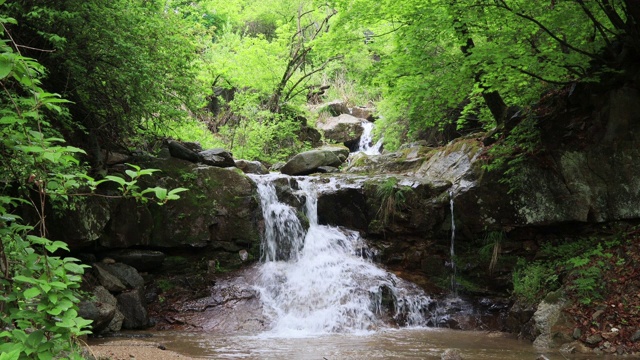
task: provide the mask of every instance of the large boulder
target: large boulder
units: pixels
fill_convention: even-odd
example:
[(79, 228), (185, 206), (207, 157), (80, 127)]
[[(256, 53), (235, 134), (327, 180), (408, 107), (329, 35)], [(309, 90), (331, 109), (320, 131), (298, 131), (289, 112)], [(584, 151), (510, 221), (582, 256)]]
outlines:
[(124, 200), (114, 209), (119, 209), (122, 214), (114, 215), (119, 221), (112, 221), (107, 227), (105, 233), (98, 242), (102, 247), (111, 248), (150, 247), (155, 249), (168, 248), (218, 248), (223, 243), (234, 243), (241, 248), (251, 252), (256, 251), (259, 244), (259, 235), (257, 222), (261, 217), (258, 200), (255, 196), (255, 184), (237, 168), (224, 168), (209, 166), (200, 166), (173, 158), (165, 160), (155, 159), (142, 159), (136, 163), (143, 167), (160, 169), (156, 176), (144, 180), (143, 186), (158, 186), (168, 188), (184, 187), (190, 190), (179, 194), (181, 199), (170, 201), (161, 207), (152, 202), (141, 204)]
[(202, 151), (198, 153), (201, 162), (205, 164), (210, 166), (221, 167), (235, 167), (236, 165), (231, 153), (221, 148), (211, 149)]
[(376, 120), (374, 115), (375, 109), (371, 107), (359, 106), (356, 107), (350, 108), (350, 115), (352, 115), (358, 118), (365, 119), (372, 122)]
[(363, 132), (362, 123), (367, 121), (347, 114), (343, 114), (336, 117), (329, 118), (324, 121), (317, 124), (319, 129), (323, 131), (326, 139), (336, 143), (341, 143), (350, 148), (357, 145)]
[(134, 267), (121, 263), (114, 263), (110, 264), (106, 263), (98, 264), (93, 265), (96, 267), (104, 271), (106, 271), (117, 278), (127, 289), (137, 289), (141, 291), (144, 289), (144, 280)]
[[(106, 328), (101, 331), (107, 332), (109, 331), (113, 332), (117, 332), (121, 330), (124, 316), (117, 308), (117, 301), (116, 297), (111, 294), (108, 290), (101, 286), (94, 287), (93, 293), (97, 302), (103, 304), (107, 304), (114, 308), (115, 312), (113, 317)], [(93, 332), (96, 334), (96, 331)]]
[(133, 290), (124, 292), (117, 296), (117, 309), (125, 316), (122, 324), (122, 328), (127, 329), (144, 329), (149, 327), (149, 319), (144, 298), (138, 290)]
[(171, 140), (167, 141), (167, 146), (172, 157), (196, 163), (200, 161), (200, 157), (198, 153), (192, 150), (187, 146), (177, 141)]
[(317, 171), (318, 168), (322, 166), (331, 166), (338, 167), (343, 163), (332, 150), (311, 150), (296, 155), (290, 160), (280, 170), (283, 174), (292, 175), (306, 175)]
[(266, 174), (269, 172), (265, 165), (258, 161), (236, 160), (234, 165), (241, 170), (246, 174), (257, 174), (261, 175)]
[(330, 102), (326, 103), (319, 107), (318, 112), (326, 112), (335, 117), (344, 114), (350, 114), (350, 110), (346, 103), (339, 100), (335, 100)]
[(325, 150), (333, 152), (340, 160), (340, 161), (344, 162), (348, 157), (350, 153), (349, 148), (345, 146), (338, 144), (328, 144), (316, 149), (319, 150), (323, 151)]
[(156, 250), (132, 249), (122, 249), (106, 252), (104, 256), (133, 267), (139, 271), (151, 271), (159, 269), (162, 265), (166, 256), (164, 253)]
[(116, 311), (116, 307), (110, 304), (106, 303), (90, 301), (85, 300), (80, 302), (78, 305), (78, 315), (83, 318), (88, 320), (92, 320), (91, 329), (94, 334), (98, 334), (106, 329), (114, 317)]
[[(51, 226), (54, 237), (68, 242), (73, 251), (96, 250), (119, 261), (128, 263), (142, 271), (156, 270), (162, 264), (163, 254), (145, 253), (142, 257), (132, 254), (125, 256), (121, 253), (115, 254), (109, 250), (133, 249), (148, 250), (199, 248), (220, 261), (222, 266), (230, 268), (241, 263), (237, 255), (239, 250), (247, 250), (254, 258), (259, 256), (260, 233), (259, 226), (262, 218), (255, 184), (240, 170), (234, 167), (224, 168), (200, 165), (173, 157), (164, 159), (149, 157), (137, 157), (131, 161), (143, 168), (160, 169), (151, 176), (141, 178), (137, 184), (142, 188), (162, 187), (169, 189), (183, 187), (189, 190), (180, 194), (180, 198), (160, 206), (153, 201), (144, 203), (129, 199), (108, 199), (100, 197), (89, 197), (80, 199), (73, 210), (53, 212)], [(109, 195), (115, 194), (111, 189), (98, 189)], [(114, 286), (114, 291), (122, 291), (121, 286), (110, 284)]]
[(74, 209), (67, 211), (52, 211), (48, 216), (48, 229), (51, 238), (65, 241), (71, 249), (81, 248), (90, 246), (96, 242), (102, 235), (106, 226), (111, 219), (112, 213), (111, 205), (113, 203), (102, 197), (87, 197), (79, 201), (74, 202)]

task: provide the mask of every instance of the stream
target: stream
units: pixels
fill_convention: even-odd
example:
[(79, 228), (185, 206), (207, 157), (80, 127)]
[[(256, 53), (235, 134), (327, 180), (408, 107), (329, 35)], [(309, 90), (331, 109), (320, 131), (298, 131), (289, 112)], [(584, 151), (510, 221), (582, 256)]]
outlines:
[[(579, 359), (602, 359), (615, 358), (595, 355), (561, 354), (556, 351), (537, 351), (528, 340), (517, 340), (510, 334), (495, 332), (463, 331), (432, 328), (405, 328), (403, 329), (389, 329), (364, 335), (346, 334), (329, 334), (305, 337), (275, 337), (263, 334), (257, 335), (229, 334), (194, 332), (156, 332), (147, 341), (164, 345), (167, 349), (189, 357), (208, 359), (247, 359), (251, 360), (272, 359), (302, 360), (393, 359), (441, 359), (442, 353), (448, 349), (456, 349), (464, 360), (481, 360), (485, 359), (500, 360), (511, 360), (538, 359), (541, 354), (550, 360)], [(95, 345), (111, 341), (106, 339), (91, 341)]]

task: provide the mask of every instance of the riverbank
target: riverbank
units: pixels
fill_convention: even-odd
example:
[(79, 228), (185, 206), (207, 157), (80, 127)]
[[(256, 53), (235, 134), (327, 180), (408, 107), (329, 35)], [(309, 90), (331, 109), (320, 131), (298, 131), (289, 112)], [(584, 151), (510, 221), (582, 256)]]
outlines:
[(136, 339), (116, 340), (110, 339), (108, 340), (91, 340), (88, 344), (89, 353), (97, 360), (151, 360), (178, 359), (189, 360), (194, 358), (182, 355), (168, 349), (163, 345), (157, 342)]

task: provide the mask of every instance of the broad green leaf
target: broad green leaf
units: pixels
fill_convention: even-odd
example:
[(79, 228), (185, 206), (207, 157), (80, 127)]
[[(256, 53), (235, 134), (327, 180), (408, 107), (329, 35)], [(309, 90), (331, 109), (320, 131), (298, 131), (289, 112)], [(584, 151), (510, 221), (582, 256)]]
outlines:
[(77, 264), (73, 263), (65, 263), (64, 266), (64, 268), (68, 271), (72, 273), (79, 274), (83, 274), (84, 272), (84, 268), (81, 266)]
[(128, 182), (126, 180), (120, 177), (111, 175), (108, 175), (104, 177), (106, 180), (118, 183), (120, 185), (124, 185)]
[(26, 344), (33, 348), (37, 348), (44, 338), (44, 334), (43, 330), (36, 330), (29, 335), (27, 339)]
[(138, 173), (136, 171), (130, 170), (126, 169), (128, 170), (125, 170), (125, 173), (132, 179), (134, 179), (138, 177)]
[(40, 281), (36, 279), (29, 277), (28, 277), (21, 275), (16, 275), (18, 276), (14, 276), (13, 279), (15, 281), (26, 283), (34, 284), (38, 284)]
[(14, 66), (14, 61), (7, 56), (8, 54), (0, 54), (0, 80), (3, 79), (9, 75), (12, 70)]
[(31, 287), (23, 292), (24, 297), (27, 299), (31, 299), (40, 295), (41, 294), (41, 290), (39, 288), (35, 287)]
[(163, 200), (166, 198), (167, 194), (167, 189), (158, 187), (157, 186), (154, 190), (155, 194), (158, 199)]
[(187, 191), (190, 189), (179, 187), (181, 188), (176, 188), (169, 191), (169, 195), (171, 195), (178, 194), (178, 193)]
[(0, 355), (0, 360), (18, 360), (20, 357), (21, 349), (15, 349), (9, 352), (2, 352)]
[(69, 286), (68, 285), (62, 282), (58, 281), (56, 281), (48, 283), (52, 288), (61, 289), (65, 289)]
[(58, 241), (53, 241), (52, 243), (45, 245), (45, 247), (48, 251), (52, 253), (58, 250), (58, 249), (62, 249), (68, 251), (69, 251), (68, 244), (64, 243), (66, 242)]

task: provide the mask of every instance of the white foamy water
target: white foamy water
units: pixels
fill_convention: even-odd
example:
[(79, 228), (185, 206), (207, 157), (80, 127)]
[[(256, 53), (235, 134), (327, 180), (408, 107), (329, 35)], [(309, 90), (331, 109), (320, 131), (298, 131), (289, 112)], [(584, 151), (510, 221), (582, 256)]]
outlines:
[(428, 308), (432, 303), (431, 299), (413, 284), (407, 282), (379, 267), (361, 255), (367, 253), (365, 241), (355, 231), (319, 225), (317, 218), (317, 188), (306, 178), (296, 178), (299, 189), (296, 195), (305, 200), (304, 212), (309, 221), (309, 229), (305, 232), (297, 216), (298, 210), (279, 201), (273, 181), (284, 176), (251, 176), (257, 182), (265, 219), (265, 233), (262, 241), (263, 261), (255, 287), (258, 291), (267, 316), (273, 325), (271, 334), (288, 337), (340, 332), (369, 332), (392, 324), (419, 326), (426, 324)]
[(382, 136), (374, 145), (373, 140), (373, 133), (374, 123), (370, 122), (363, 122), (362, 125), (363, 129), (363, 133), (360, 138), (359, 145), (357, 152), (362, 152), (368, 155), (380, 155), (380, 150), (383, 144), (383, 140)]

